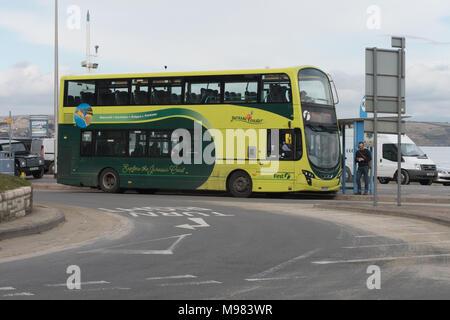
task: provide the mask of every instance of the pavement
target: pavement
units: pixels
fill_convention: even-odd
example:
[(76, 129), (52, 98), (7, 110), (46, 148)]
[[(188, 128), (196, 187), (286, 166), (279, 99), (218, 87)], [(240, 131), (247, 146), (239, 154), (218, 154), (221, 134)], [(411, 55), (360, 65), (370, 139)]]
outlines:
[(65, 215), (58, 209), (46, 206), (35, 204), (33, 208), (33, 212), (29, 215), (9, 222), (0, 223), (0, 240), (4, 240), (13, 238), (26, 236), (41, 233), (52, 229), (64, 222), (65, 222)]
[(0, 263), (32, 257), (65, 250), (83, 245), (104, 238), (114, 238), (122, 236), (127, 233), (132, 229), (132, 225), (129, 220), (119, 216), (93, 210), (72, 206), (50, 204), (35, 203), (33, 213), (25, 217), (9, 222), (0, 224)]
[[(446, 204), (450, 204), (450, 187), (444, 187), (449, 190), (449, 194), (433, 194), (434, 189), (438, 189), (440, 187), (422, 186), (421, 193), (412, 193), (406, 194), (402, 193), (402, 203), (425, 203)], [(348, 194), (345, 195), (340, 193), (335, 199), (345, 201), (373, 201), (373, 196), (369, 196)], [(396, 191), (392, 190), (393, 192), (389, 195), (382, 194), (377, 197), (378, 202), (397, 202), (397, 198)]]
[(325, 209), (339, 210), (347, 212), (356, 212), (395, 216), (422, 220), (440, 224), (447, 226), (450, 226), (450, 205), (446, 206), (438, 206), (422, 202), (422, 205), (416, 205), (406, 204), (399, 206), (389, 203), (380, 203), (375, 208), (372, 203), (364, 202), (357, 203), (353, 202), (339, 203), (339, 202), (315, 205), (315, 207)]

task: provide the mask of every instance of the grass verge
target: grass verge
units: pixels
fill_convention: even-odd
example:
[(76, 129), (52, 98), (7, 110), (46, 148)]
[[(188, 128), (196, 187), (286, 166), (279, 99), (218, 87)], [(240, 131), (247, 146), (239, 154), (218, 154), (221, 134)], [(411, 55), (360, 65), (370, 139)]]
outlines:
[(25, 180), (21, 179), (17, 177), (1, 174), (0, 175), (0, 193), (11, 190), (16, 189), (23, 187), (31, 186), (31, 183)]

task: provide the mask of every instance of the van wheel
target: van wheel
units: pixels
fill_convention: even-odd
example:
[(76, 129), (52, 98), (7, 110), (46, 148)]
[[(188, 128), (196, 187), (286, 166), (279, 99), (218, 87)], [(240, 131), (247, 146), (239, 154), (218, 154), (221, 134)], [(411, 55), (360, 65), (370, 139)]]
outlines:
[(115, 170), (111, 169), (105, 169), (101, 174), (99, 179), (99, 183), (101, 190), (107, 193), (118, 193), (121, 191), (120, 188), (120, 180), (119, 176)]
[(421, 180), (419, 183), (424, 186), (431, 186), (433, 184), (433, 180), (431, 179), (427, 180)]
[(353, 182), (353, 178), (350, 168), (346, 167), (345, 170), (345, 176), (346, 182)]
[(53, 175), (55, 172), (55, 165), (53, 161), (49, 167), (49, 169), (48, 173)]
[[(408, 172), (406, 170), (402, 170), (401, 173), (401, 184), (404, 185), (408, 185), (410, 182), (410, 178)], [(397, 172), (394, 178), (395, 180), (396, 182), (397, 180)]]
[(390, 180), (390, 179), (382, 177), (379, 177), (378, 180), (380, 184), (389, 184)]
[(253, 187), (251, 178), (250, 177), (247, 173), (242, 171), (239, 171), (232, 174), (229, 179), (228, 185), (228, 189), (229, 191), (234, 197), (239, 198), (247, 198), (251, 196)]

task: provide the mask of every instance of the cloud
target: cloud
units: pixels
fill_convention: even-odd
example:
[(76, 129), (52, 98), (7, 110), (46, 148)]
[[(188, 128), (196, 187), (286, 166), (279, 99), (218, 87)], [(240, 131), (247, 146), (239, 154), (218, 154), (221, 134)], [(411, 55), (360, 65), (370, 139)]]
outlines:
[[(276, 1), (260, 0), (228, 0), (226, 5), (208, 0), (176, 1), (152, 1), (136, 0), (127, 2), (115, 0), (88, 1), (82, 0), (76, 2), (82, 11), (81, 30), (71, 30), (66, 27), (67, 9), (74, 1), (60, 1), (60, 47), (80, 55), (80, 61), (84, 53), (84, 22), (87, 9), (91, 10), (93, 44), (100, 44), (101, 59), (130, 64), (130, 60), (148, 70), (168, 65), (179, 70), (244, 68), (285, 66), (303, 64), (317, 64), (336, 69), (339, 64), (354, 67), (354, 57), (364, 51), (358, 49), (377, 33), (366, 28), (368, 1), (314, 1), (280, 0)], [(410, 0), (407, 10), (402, 2), (378, 0), (381, 10), (382, 28), (378, 34), (412, 34), (433, 39), (438, 35), (448, 34), (448, 26), (441, 22), (442, 17), (450, 8), (448, 2), (429, 0), (425, 7), (422, 0)], [(53, 23), (51, 5), (52, 1), (34, 0), (43, 7), (41, 11), (34, 12), (25, 10), (3, 9), (0, 13), (0, 26), (16, 32), (25, 40), (37, 44), (53, 45)], [(442, 42), (447, 39), (435, 39)]]
[[(0, 71), (0, 110), (4, 113), (10, 110), (15, 114), (24, 113), (32, 113), (45, 114), (53, 112), (53, 91), (54, 77), (52, 72), (42, 72), (39, 67), (25, 61), (17, 63), (5, 71)], [(61, 74), (71, 73), (69, 69), (65, 67), (61, 67)]]
[(408, 102), (407, 106), (409, 114), (413, 114), (416, 118), (429, 119), (435, 121), (450, 121), (450, 62), (438, 62), (433, 64), (417, 64), (407, 69), (407, 96)]
[[(407, 115), (413, 115), (413, 120), (444, 121), (450, 121), (450, 62), (435, 62), (431, 64), (420, 63), (410, 66), (407, 70), (406, 78), (407, 98)], [(365, 81), (363, 75), (350, 74), (342, 71), (337, 70), (332, 72), (340, 98), (341, 102), (337, 109), (339, 117), (359, 117), (359, 108), (362, 98), (365, 94)]]
[[(407, 78), (408, 100), (408, 113), (414, 114), (415, 119), (433, 119), (435, 114), (450, 119), (448, 103), (449, 79), (448, 47), (428, 44), (421, 39), (429, 39), (441, 43), (448, 42), (450, 1), (428, 0), (425, 7), (422, 0), (410, 0), (406, 8), (403, 1), (377, 0), (381, 9), (382, 27), (379, 31), (367, 30), (367, 8), (373, 1), (347, 0), (342, 1), (254, 0), (228, 0), (226, 4), (207, 0), (176, 1), (148, 0), (121, 1), (117, 0), (79, 1), (60, 0), (60, 30), (61, 64), (72, 66), (73, 73), (82, 71), (78, 67), (85, 54), (84, 20), (87, 9), (91, 9), (92, 27), (92, 45), (100, 44), (100, 73), (123, 71), (148, 72), (160, 70), (163, 65), (169, 65), (169, 71), (278, 67), (305, 64), (317, 65), (330, 72), (335, 79), (341, 100), (338, 110), (340, 117), (355, 117), (359, 115), (359, 106), (364, 93), (364, 48), (370, 46), (390, 46), (386, 35), (382, 40), (379, 36), (389, 34), (408, 34), (420, 39), (408, 39), (408, 73)], [(0, 106), (15, 104), (24, 111), (37, 105), (52, 112), (53, 73), (38, 69), (39, 61), (17, 64), (0, 73)], [(6, 29), (11, 37), (16, 37), (33, 46), (53, 46), (53, 0), (33, 0), (34, 7), (2, 8), (0, 12), (0, 28)], [(66, 24), (68, 7), (74, 3), (80, 6), (82, 13), (81, 30), (70, 30)]]

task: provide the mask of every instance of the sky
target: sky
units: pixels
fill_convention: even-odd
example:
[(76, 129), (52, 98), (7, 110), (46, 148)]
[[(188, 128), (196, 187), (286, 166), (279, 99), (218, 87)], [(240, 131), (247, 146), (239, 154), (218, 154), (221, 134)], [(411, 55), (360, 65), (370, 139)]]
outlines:
[[(167, 65), (169, 72), (287, 67), (302, 65), (314, 65), (328, 72), (335, 81), (340, 99), (337, 109), (339, 118), (357, 117), (365, 89), (365, 47), (390, 48), (390, 36), (406, 36), (406, 62), (407, 112), (413, 121), (427, 121), (450, 122), (450, 1), (434, 0), (318, 0), (314, 1), (296, 0), (230, 0), (226, 1), (208, 0), (131, 0), (127, 1), (111, 0), (59, 0), (60, 75), (86, 73), (81, 64), (86, 52), (85, 25), (87, 9), (91, 14), (92, 46), (99, 45), (99, 56), (95, 60), (100, 66), (96, 73), (160, 72)], [(54, 0), (30, 0), (12, 1), (0, 0), (0, 40), (2, 44), (0, 64), (0, 116), (6, 115), (10, 109), (15, 114), (52, 114), (53, 107)]]

